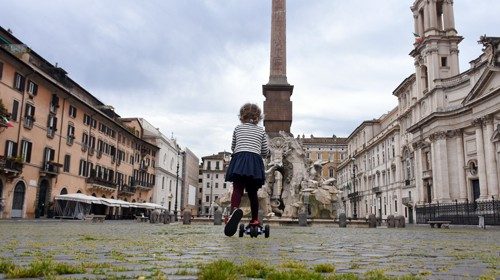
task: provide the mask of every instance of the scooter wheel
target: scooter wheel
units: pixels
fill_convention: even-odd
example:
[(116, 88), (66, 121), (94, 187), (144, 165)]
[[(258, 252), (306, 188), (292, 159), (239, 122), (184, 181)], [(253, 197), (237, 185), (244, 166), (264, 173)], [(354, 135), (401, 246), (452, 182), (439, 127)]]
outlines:
[(265, 225), (264, 230), (265, 239), (266, 238), (268, 238), (270, 234), (270, 227), (269, 225)]
[(245, 231), (245, 227), (244, 224), (240, 224), (239, 227), (239, 237), (243, 237)]

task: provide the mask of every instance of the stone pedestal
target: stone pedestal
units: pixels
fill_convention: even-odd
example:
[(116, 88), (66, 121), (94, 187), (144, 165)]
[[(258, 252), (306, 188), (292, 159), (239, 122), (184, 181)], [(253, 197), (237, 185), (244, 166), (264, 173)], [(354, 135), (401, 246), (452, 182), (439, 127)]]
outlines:
[(370, 228), (376, 228), (377, 226), (377, 219), (375, 215), (376, 214), (370, 214), (368, 218), (369, 229)]
[(192, 216), (191, 211), (187, 210), (186, 209), (183, 213), (183, 223), (184, 225), (188, 225), (191, 224), (191, 220)]
[(387, 227), (390, 228), (394, 228), (395, 226), (395, 219), (394, 215), (389, 215), (387, 218)]
[(307, 226), (307, 214), (306, 212), (302, 212), (298, 214), (299, 227), (300, 226)]

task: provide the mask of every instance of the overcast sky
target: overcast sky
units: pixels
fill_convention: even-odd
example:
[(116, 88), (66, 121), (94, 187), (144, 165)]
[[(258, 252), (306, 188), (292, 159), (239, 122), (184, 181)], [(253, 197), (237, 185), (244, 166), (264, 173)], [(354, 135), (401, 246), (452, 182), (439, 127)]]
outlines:
[[(152, 1), (32, 0), (0, 0), (0, 25), (13, 31), (14, 35), (50, 62), (56, 63), (67, 71), (69, 76), (104, 103), (114, 106), (117, 113), (123, 117), (143, 117), (169, 137), (173, 134), (182, 147), (187, 147), (200, 157), (230, 149), (232, 129), (238, 124), (238, 109), (246, 101), (263, 105), (262, 85), (268, 83), (271, 10), (271, 0), (156, 0)], [(347, 137), (363, 120), (376, 118), (395, 107), (398, 102), (391, 92), (414, 71), (413, 60), (408, 54), (413, 47), (413, 18), (410, 8), (413, 0), (352, 0), (288, 0), (287, 5), (287, 81), (294, 85), (292, 134)], [(481, 45), (476, 43), (481, 35), (500, 36), (500, 0), (454, 0), (456, 30), (465, 38), (460, 45), (460, 71), (468, 69), (468, 62), (480, 55)]]

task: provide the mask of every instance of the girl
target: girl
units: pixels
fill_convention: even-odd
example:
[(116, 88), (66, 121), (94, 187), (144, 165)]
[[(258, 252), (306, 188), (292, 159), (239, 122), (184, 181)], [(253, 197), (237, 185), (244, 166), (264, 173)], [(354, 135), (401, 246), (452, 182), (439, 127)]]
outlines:
[(232, 158), (226, 173), (226, 181), (233, 182), (233, 191), (231, 199), (231, 207), (232, 213), (225, 227), (224, 233), (228, 236), (232, 236), (236, 233), (239, 223), (243, 215), (242, 211), (239, 207), (244, 190), (247, 191), (250, 203), (252, 218), (249, 225), (255, 226), (259, 226), (258, 214), (259, 204), (257, 194), (258, 189), (265, 183), (265, 174), (263, 158), (268, 156), (270, 152), (268, 146), (266, 133), (258, 124), (262, 119), (261, 109), (255, 104), (246, 103), (240, 109), (239, 118), (241, 122), (234, 130), (232, 138), (231, 148), (233, 152)]

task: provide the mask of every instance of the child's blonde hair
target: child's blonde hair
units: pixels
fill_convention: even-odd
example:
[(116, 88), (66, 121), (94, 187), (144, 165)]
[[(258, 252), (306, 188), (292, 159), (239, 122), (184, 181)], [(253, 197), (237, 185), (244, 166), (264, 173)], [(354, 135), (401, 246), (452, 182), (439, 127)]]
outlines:
[(257, 124), (261, 121), (263, 117), (261, 113), (261, 109), (255, 104), (249, 103), (245, 103), (240, 109), (240, 111), (239, 118), (242, 123), (248, 123)]

